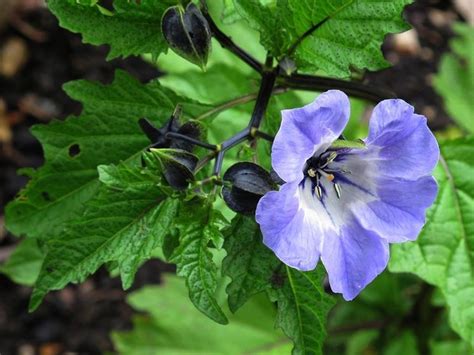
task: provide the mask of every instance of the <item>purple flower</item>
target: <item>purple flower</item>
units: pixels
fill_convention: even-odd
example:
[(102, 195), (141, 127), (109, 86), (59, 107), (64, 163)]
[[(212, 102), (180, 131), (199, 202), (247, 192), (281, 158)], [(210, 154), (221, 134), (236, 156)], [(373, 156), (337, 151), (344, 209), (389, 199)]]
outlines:
[(365, 149), (331, 149), (331, 145), (341, 134), (349, 119), (350, 104), (346, 95), (340, 91), (332, 90), (320, 95), (313, 103), (301, 108), (282, 111), (281, 127), (275, 138), (272, 150), (272, 164), (274, 169), (285, 182), (278, 191), (270, 191), (258, 202), (256, 218), (262, 230), (264, 242), (285, 264), (303, 271), (314, 270), (320, 258), (327, 271), (332, 291), (342, 293), (345, 300), (351, 300), (387, 266), (389, 255), (389, 244), (415, 240), (425, 222), (425, 211), (433, 202), (437, 193), (437, 184), (431, 175), (439, 157), (439, 149), (436, 140), (428, 128), (425, 117), (414, 113), (414, 108), (402, 100), (384, 100), (376, 106), (371, 117)]

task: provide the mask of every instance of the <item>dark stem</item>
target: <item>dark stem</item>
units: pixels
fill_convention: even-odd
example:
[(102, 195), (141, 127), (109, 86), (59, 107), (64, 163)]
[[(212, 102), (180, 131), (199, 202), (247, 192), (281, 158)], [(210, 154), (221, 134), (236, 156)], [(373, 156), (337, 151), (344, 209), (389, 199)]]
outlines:
[(302, 90), (313, 91), (325, 91), (329, 89), (338, 89), (344, 92), (348, 95), (372, 101), (377, 103), (382, 100), (392, 98), (396, 98), (396, 95), (392, 92), (358, 82), (341, 80), (318, 76), (314, 76), (301, 74), (295, 74), (288, 76), (280, 76), (277, 81), (279, 85), (284, 87)]
[(251, 136), (253, 137), (257, 137), (262, 138), (270, 142), (273, 142), (275, 137), (271, 135), (261, 131), (256, 128), (251, 128), (250, 133)]
[(215, 23), (205, 7), (203, 9), (203, 14), (207, 21), (209, 25), (211, 31), (213, 35), (216, 39), (221, 45), (223, 47), (229, 50), (255, 70), (260, 73), (263, 67), (261, 63), (259, 62), (248, 53), (234, 43), (230, 37), (229, 37), (220, 30)]
[(215, 163), (213, 174), (219, 176), (222, 167), (223, 161), (226, 151), (246, 140), (250, 138), (250, 128), (246, 128), (227, 140), (223, 142), (220, 146), (220, 150), (218, 151)]
[(275, 83), (276, 77), (276, 73), (274, 69), (270, 71), (265, 71), (262, 75), (262, 79), (256, 102), (249, 124), (249, 128), (258, 128), (263, 118), (269, 103)]
[(178, 133), (172, 132), (168, 132), (166, 135), (167, 137), (176, 139), (188, 142), (195, 145), (211, 150), (217, 150), (217, 146), (215, 145), (200, 141), (185, 135)]

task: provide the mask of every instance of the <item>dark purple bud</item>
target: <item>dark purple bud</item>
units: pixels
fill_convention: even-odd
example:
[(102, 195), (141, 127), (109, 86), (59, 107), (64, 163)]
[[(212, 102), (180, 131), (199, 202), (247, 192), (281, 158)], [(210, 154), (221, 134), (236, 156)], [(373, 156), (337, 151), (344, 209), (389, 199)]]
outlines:
[(204, 69), (206, 65), (211, 47), (211, 32), (207, 21), (197, 6), (190, 2), (185, 9), (180, 5), (174, 6), (167, 9), (162, 18), (162, 32), (171, 49), (182, 57)]
[(223, 176), (224, 184), (222, 192), (223, 197), (226, 203), (233, 211), (244, 214), (251, 214), (255, 213), (256, 206), (261, 197), (269, 191), (273, 190), (275, 186), (274, 182), (267, 171), (258, 165), (248, 162), (240, 162), (230, 167)]

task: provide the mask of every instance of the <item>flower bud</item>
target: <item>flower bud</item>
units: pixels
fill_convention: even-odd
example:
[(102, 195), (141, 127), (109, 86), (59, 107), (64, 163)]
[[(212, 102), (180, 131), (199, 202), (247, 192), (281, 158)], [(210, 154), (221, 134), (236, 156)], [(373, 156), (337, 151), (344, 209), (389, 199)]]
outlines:
[(194, 122), (187, 122), (181, 126), (179, 120), (181, 113), (179, 106), (178, 106), (173, 113), (169, 120), (160, 128), (156, 128), (149, 120), (142, 118), (138, 121), (140, 127), (152, 143), (150, 148), (171, 148), (183, 150), (190, 152), (192, 152), (194, 146), (190, 142), (169, 137), (168, 133), (178, 133), (191, 138), (199, 139), (201, 135), (201, 130), (198, 124)]
[(186, 189), (190, 181), (194, 180), (194, 170), (198, 161), (198, 157), (186, 151), (178, 149), (171, 149), (163, 148), (161, 149), (150, 149), (149, 153), (144, 153), (145, 165), (150, 166), (157, 165), (162, 172), (165, 179), (171, 187), (180, 190)]
[(269, 173), (264, 169), (258, 165), (247, 162), (241, 162), (235, 164), (229, 168), (223, 176), (224, 184), (222, 194), (225, 202), (233, 211), (244, 214), (251, 214), (255, 213), (256, 207), (259, 200), (266, 193), (274, 189), (275, 185)]
[(185, 9), (180, 5), (174, 6), (167, 9), (162, 18), (162, 32), (171, 49), (179, 55), (202, 68), (204, 70), (211, 47), (211, 32), (207, 21), (199, 9), (195, 4), (189, 3)]

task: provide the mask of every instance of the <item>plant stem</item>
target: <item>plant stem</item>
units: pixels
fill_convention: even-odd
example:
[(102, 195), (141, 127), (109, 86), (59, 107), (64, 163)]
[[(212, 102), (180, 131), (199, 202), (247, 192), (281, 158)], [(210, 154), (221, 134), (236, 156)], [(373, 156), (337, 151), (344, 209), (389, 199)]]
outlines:
[(250, 129), (248, 127), (238, 133), (222, 143), (220, 146), (221, 148), (216, 157), (215, 165), (214, 167), (213, 174), (219, 176), (222, 167), (223, 161), (226, 151), (246, 140), (250, 138)]
[(251, 136), (263, 138), (264, 139), (270, 142), (273, 142), (275, 137), (271, 135), (261, 131), (257, 130), (254, 131), (250, 133), (253, 135)]
[(311, 91), (324, 91), (330, 89), (338, 89), (344, 91), (347, 95), (365, 99), (370, 101), (377, 102), (390, 98), (396, 98), (395, 94), (389, 91), (363, 84), (359, 82), (347, 81), (324, 77), (299, 74), (293, 74), (289, 76), (279, 76), (277, 82), (281, 86), (288, 88)]
[(230, 37), (229, 37), (220, 30), (215, 23), (205, 7), (203, 7), (203, 14), (207, 21), (210, 29), (216, 40), (220, 43), (222, 47), (227, 49), (233, 53), (252, 68), (258, 72), (262, 72), (263, 67), (261, 63), (254, 58), (248, 53), (244, 50), (235, 44)]
[(169, 132), (165, 135), (168, 137), (173, 138), (191, 143), (192, 144), (214, 151), (217, 150), (217, 146), (215, 145), (200, 141), (191, 137), (178, 133), (173, 132)]
[(275, 69), (270, 71), (265, 71), (262, 76), (262, 79), (255, 106), (249, 124), (249, 128), (258, 128), (265, 113), (272, 94), (276, 78), (276, 73)]
[[(194, 119), (198, 120), (202, 120), (219, 113), (233, 107), (253, 101), (258, 97), (258, 93), (249, 94), (242, 96), (238, 97), (223, 103), (210, 110), (205, 112), (199, 116)], [(272, 94), (277, 95), (287, 92), (289, 88), (279, 87), (275, 87)]]

